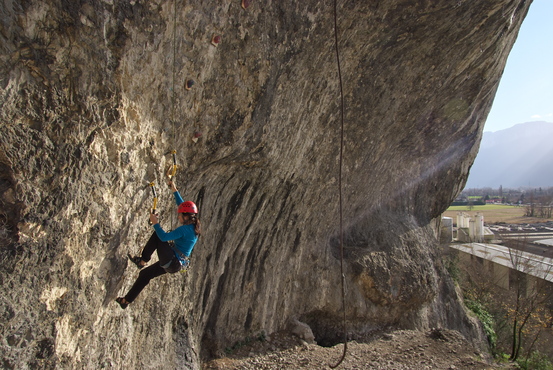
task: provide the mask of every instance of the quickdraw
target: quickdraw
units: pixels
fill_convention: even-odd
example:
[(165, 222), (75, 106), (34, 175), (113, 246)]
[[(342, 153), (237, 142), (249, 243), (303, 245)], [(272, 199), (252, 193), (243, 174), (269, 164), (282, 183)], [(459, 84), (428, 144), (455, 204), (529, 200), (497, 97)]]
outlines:
[[(170, 153), (172, 154), (173, 164), (169, 169), (167, 173), (169, 180), (172, 180), (176, 174), (177, 168), (178, 168), (177, 163), (176, 155), (176, 151), (175, 149)], [(171, 213), (171, 225), (174, 225), (174, 213)]]
[(171, 179), (175, 176), (177, 169), (176, 150), (174, 150), (170, 153), (172, 154), (173, 164), (171, 168), (169, 170), (167, 174), (170, 180)]
[[(153, 203), (151, 211), (151, 214), (156, 214), (158, 199), (157, 193), (155, 188), (155, 184), (156, 183), (152, 182), (148, 185), (151, 187), (153, 198)], [(151, 222), (149, 219), (149, 223), (151, 224)]]
[(155, 188), (155, 184), (152, 182), (148, 185), (151, 187), (153, 198), (153, 204), (152, 208), (151, 213), (154, 214), (156, 213), (158, 198), (157, 193)]

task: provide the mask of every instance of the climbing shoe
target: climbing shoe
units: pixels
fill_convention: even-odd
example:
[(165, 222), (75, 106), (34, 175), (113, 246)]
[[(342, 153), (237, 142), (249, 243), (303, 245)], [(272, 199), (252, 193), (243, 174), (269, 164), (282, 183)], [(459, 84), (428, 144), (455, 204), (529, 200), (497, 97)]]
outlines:
[(127, 302), (126, 301), (124, 297), (118, 297), (117, 299), (116, 297), (116, 302), (119, 304), (122, 309), (126, 309), (129, 303)]
[(128, 253), (128, 257), (130, 261), (136, 265), (138, 269), (142, 269), (145, 265), (142, 265), (141, 262), (142, 260), (140, 256), (134, 256), (134, 257), (129, 254)]

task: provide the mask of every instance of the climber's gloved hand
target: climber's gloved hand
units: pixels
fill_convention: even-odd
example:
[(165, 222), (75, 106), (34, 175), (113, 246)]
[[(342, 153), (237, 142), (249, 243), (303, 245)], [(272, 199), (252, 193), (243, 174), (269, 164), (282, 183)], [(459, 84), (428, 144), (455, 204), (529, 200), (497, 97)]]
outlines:
[(167, 185), (170, 187), (173, 192), (176, 192), (177, 190), (176, 185), (174, 181), (170, 179), (167, 180)]
[(150, 222), (153, 226), (154, 225), (159, 223), (159, 215), (156, 213), (151, 213), (150, 216)]

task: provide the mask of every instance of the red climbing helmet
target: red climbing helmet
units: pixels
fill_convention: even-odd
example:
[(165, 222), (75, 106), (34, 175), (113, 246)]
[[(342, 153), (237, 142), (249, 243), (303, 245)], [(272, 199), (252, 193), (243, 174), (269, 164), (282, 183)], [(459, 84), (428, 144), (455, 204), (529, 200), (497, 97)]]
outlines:
[(188, 213), (197, 214), (198, 212), (197, 206), (196, 206), (194, 202), (190, 201), (185, 201), (178, 206), (178, 213)]

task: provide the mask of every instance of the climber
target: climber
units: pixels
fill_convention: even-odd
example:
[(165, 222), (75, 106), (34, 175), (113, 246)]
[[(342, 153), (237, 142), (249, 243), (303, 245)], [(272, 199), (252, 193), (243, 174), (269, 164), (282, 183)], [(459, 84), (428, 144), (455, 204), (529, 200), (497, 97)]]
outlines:
[[(117, 297), (116, 302), (124, 309), (135, 300), (138, 295), (151, 279), (167, 273), (175, 273), (188, 266), (190, 255), (194, 247), (201, 232), (201, 225), (197, 216), (198, 212), (196, 205), (190, 201), (184, 202), (173, 180), (168, 180), (167, 184), (171, 187), (177, 206), (178, 220), (182, 225), (170, 232), (165, 232), (160, 225), (158, 215), (154, 213), (150, 214), (150, 220), (155, 230), (143, 250), (140, 256), (132, 257), (129, 253), (128, 258), (140, 269), (144, 267), (150, 259), (153, 252), (157, 250), (158, 257), (159, 261), (141, 271), (137, 279), (132, 287), (124, 297)], [(168, 242), (173, 240), (173, 246)]]

